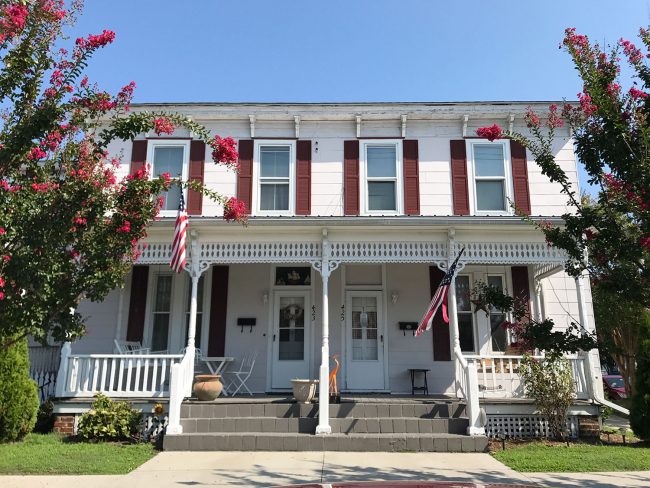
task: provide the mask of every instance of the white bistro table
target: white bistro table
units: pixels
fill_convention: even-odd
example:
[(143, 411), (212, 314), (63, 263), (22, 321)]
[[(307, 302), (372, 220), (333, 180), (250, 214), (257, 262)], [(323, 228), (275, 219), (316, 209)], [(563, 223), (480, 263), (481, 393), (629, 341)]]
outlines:
[[(205, 356), (201, 358), (201, 361), (205, 363), (211, 374), (216, 375), (221, 375), (230, 363), (234, 361), (234, 357), (205, 357)], [(228, 396), (226, 384), (224, 382), (222, 376), (222, 383), (224, 386), (223, 390), (223, 394)]]

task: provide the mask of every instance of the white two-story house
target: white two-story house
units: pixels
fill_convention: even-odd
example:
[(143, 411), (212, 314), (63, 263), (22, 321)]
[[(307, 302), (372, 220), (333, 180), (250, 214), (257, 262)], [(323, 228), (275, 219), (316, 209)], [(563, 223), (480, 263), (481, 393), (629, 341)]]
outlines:
[[(185, 195), (189, 216), (188, 271), (176, 275), (168, 266), (180, 190), (167, 192), (161, 220), (153, 225), (140, 260), (121, 288), (114, 291), (101, 303), (83, 303), (78, 310), (88, 317), (88, 335), (64, 349), (56, 394), (65, 400), (58, 409), (102, 390), (115, 397), (180, 398), (170, 403), (170, 434), (189, 431), (174, 412), (189, 394), (188, 376), (196, 370), (186, 361), (189, 329), (195, 330), (195, 366), (202, 357), (235, 358), (226, 367), (239, 371), (241, 358), (253, 356), (255, 360), (245, 386), (254, 393), (277, 399), (291, 391), (291, 379), (327, 379), (335, 355), (340, 363), (336, 380), (344, 398), (396, 399), (409, 397), (426, 376), (428, 391), (418, 390), (418, 398), (460, 399), (467, 404), (469, 434), (515, 434), (534, 427), (535, 407), (526, 401), (518, 374), (519, 361), (500, 314), (476, 311), (469, 300), (470, 290), (479, 280), (525, 298), (534, 317), (551, 317), (560, 329), (573, 321), (594, 329), (589, 283), (564, 274), (564, 254), (546, 244), (542, 234), (515, 214), (511, 204), (537, 219), (560, 223), (568, 208), (558, 186), (549, 181), (522, 146), (505, 138), (492, 142), (476, 137), (476, 128), (494, 124), (526, 133), (523, 117), (527, 105), (543, 114), (549, 103), (523, 102), (476, 102), (468, 103), (321, 103), (141, 104), (132, 110), (179, 112), (206, 126), (212, 133), (237, 139), (240, 169), (238, 174), (212, 162), (207, 146), (182, 129), (165, 138), (143, 133), (135, 141), (111, 146), (111, 154), (122, 154), (121, 176), (150, 163), (154, 175), (165, 172), (202, 181), (208, 188), (242, 199), (250, 210), (247, 226), (224, 222), (221, 206), (193, 192)], [(577, 400), (571, 416), (598, 414), (594, 400), (602, 396), (598, 355), (593, 351), (572, 358)], [(416, 338), (411, 329), (422, 317), (447, 265), (465, 247), (449, 306), (450, 324), (437, 317), (432, 330)], [(577, 186), (577, 165), (569, 129), (558, 129), (554, 149), (556, 159)], [(326, 393), (315, 410), (316, 432), (328, 435), (329, 418)], [(144, 350), (138, 363), (115, 348), (126, 341), (139, 343)], [(196, 315), (190, 314), (193, 276), (195, 280)], [(185, 403), (180, 417), (193, 412)], [(411, 369), (429, 370), (411, 376)]]

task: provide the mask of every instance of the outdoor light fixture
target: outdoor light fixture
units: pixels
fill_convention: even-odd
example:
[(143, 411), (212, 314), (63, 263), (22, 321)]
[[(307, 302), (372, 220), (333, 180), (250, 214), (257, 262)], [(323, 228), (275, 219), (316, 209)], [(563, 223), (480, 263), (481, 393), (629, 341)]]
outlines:
[(263, 303), (266, 304), (268, 303), (269, 299), (268, 293), (264, 293), (262, 297)]
[(392, 303), (395, 304), (397, 303), (399, 296), (399, 295), (396, 291), (392, 292), (391, 299)]

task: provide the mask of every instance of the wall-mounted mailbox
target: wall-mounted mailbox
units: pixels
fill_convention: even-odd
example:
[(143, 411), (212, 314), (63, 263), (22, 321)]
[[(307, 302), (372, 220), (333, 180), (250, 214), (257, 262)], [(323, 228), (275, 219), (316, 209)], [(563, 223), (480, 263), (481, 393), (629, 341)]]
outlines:
[(252, 334), (252, 329), (256, 324), (256, 318), (238, 318), (237, 321), (237, 326), (241, 326), (241, 333), (243, 333), (244, 327), (250, 327), (250, 331)]
[(413, 336), (414, 335), (416, 330), (417, 330), (418, 324), (417, 322), (401, 322), (400, 320), (399, 325), (399, 329), (403, 331), (405, 337), (407, 331), (412, 331)]

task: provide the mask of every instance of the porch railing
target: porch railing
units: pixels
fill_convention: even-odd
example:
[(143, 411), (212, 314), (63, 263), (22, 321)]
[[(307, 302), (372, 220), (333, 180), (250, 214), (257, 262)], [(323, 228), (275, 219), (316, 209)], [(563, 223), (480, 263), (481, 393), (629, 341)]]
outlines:
[(39, 401), (42, 403), (51, 397), (55, 395), (56, 382), (60, 361), (60, 346), (29, 346), (30, 372), (30, 376), (37, 384), (39, 396)]
[(467, 413), (469, 420), (468, 435), (483, 435), (485, 432), (483, 424), (485, 420), (481, 418), (481, 409), (479, 403), (479, 389), (476, 366), (474, 362), (467, 361), (461, 350), (455, 349), (456, 364), (457, 393), (458, 397), (464, 399), (466, 403)]
[[(464, 355), (467, 361), (474, 364), (477, 372), (479, 392), (481, 398), (526, 398), (523, 382), (520, 375), (521, 365), (523, 357), (514, 355), (492, 355), (488, 356), (472, 355)], [(580, 356), (568, 356), (575, 386), (576, 398), (581, 399), (589, 399), (587, 376), (588, 368), (585, 362), (585, 358)], [(532, 356), (537, 360), (544, 361), (544, 356)]]
[(64, 345), (61, 354), (61, 364), (58, 375), (56, 393), (57, 397), (91, 397), (100, 392), (112, 397), (169, 397), (171, 373), (172, 366), (180, 362), (183, 355), (155, 354), (135, 355), (103, 354), (73, 355), (69, 353), (69, 346)]
[(194, 363), (196, 352), (191, 349), (186, 349), (181, 361), (174, 364), (171, 369), (171, 373), (169, 407), (169, 418), (166, 433), (172, 435), (182, 433), (182, 428), (180, 424), (180, 413), (183, 400), (191, 395), (193, 381)]

